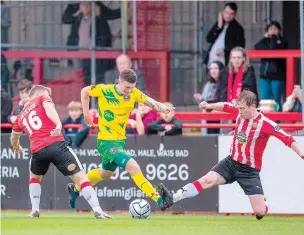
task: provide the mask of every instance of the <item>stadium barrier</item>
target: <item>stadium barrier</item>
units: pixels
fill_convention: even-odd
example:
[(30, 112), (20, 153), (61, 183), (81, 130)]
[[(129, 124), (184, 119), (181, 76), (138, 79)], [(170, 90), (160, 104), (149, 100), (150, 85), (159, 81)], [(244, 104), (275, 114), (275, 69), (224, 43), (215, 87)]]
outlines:
[[(140, 137), (131, 137), (127, 139), (126, 151), (130, 156), (135, 158), (141, 166), (144, 174), (154, 185), (162, 182), (170, 188), (175, 190), (197, 179), (208, 172), (216, 163), (228, 155), (232, 140), (232, 136), (211, 136), (205, 137), (179, 136), (173, 137), (144, 136)], [(264, 189), (265, 195), (270, 205), (269, 213), (304, 214), (303, 194), (304, 162), (289, 148), (275, 138), (271, 138), (265, 151), (261, 178)], [(21, 143), (24, 148), (23, 154), (15, 154), (10, 147), (8, 134), (3, 134), (1, 145), (1, 184), (0, 188), (1, 196), (1, 209), (30, 209), (30, 204), (28, 193), (28, 163), (31, 156), (29, 149), (29, 139), (26, 135), (21, 135)], [(236, 213), (252, 213), (249, 201), (238, 185), (235, 183), (228, 186), (220, 186), (207, 191), (194, 198), (180, 202), (173, 207), (172, 211), (202, 211)], [(146, 198), (133, 182), (127, 173), (118, 168), (112, 179), (94, 186), (104, 210), (128, 210), (129, 203), (136, 198)], [(69, 208), (66, 186), (69, 180), (62, 176), (52, 165), (42, 182), (42, 188), (41, 205), (42, 209), (68, 210)], [(82, 163), (86, 172), (90, 170), (101, 166), (100, 157), (96, 149), (96, 136), (89, 136), (80, 148), (74, 150)], [(89, 206), (83, 198), (79, 198), (76, 209), (83, 210), (89, 210)], [(296, 137), (296, 140), (300, 145), (304, 150), (304, 137)], [(149, 200), (153, 210), (158, 210), (153, 202)]]
[[(265, 116), (271, 119), (271, 120), (283, 122), (289, 122), (287, 123), (282, 123), (278, 124), (282, 129), (289, 130), (299, 130), (304, 129), (304, 123), (296, 123), (290, 124), (293, 122), (301, 122), (302, 118), (301, 113), (283, 112), (264, 112)], [(218, 112), (207, 113), (195, 112), (176, 112), (175, 117), (183, 121), (192, 121), (205, 120), (209, 121), (220, 120), (235, 120), (235, 116), (228, 113)], [(183, 128), (233, 128), (235, 124), (223, 124), (217, 123), (219, 124), (209, 123), (205, 124), (189, 123), (183, 123)], [(77, 128), (81, 129), (83, 125), (69, 124), (64, 126), (64, 128)], [(2, 128), (10, 128), (13, 126), (8, 123), (1, 123), (0, 126)], [(160, 117), (158, 113), (158, 118)]]

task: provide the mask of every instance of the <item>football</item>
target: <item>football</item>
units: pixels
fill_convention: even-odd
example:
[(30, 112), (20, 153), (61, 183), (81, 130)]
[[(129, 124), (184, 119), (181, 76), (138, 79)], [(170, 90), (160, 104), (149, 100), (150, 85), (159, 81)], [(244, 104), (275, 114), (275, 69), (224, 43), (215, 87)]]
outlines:
[(131, 202), (129, 207), (129, 211), (132, 217), (133, 218), (140, 219), (144, 219), (148, 217), (150, 215), (151, 211), (151, 207), (149, 203), (146, 200), (142, 199), (135, 199), (135, 200)]

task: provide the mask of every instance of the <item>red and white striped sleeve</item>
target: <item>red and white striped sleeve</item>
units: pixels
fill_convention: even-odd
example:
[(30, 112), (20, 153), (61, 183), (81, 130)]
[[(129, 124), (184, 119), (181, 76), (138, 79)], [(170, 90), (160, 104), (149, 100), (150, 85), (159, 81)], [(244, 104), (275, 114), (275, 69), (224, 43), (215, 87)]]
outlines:
[(237, 107), (231, 103), (227, 102), (224, 103), (223, 111), (229, 113), (236, 115), (240, 114), (239, 113), (239, 111)]
[(273, 136), (277, 138), (283, 142), (283, 143), (289, 147), (291, 147), (291, 144), (296, 141), (294, 139), (291, 135), (288, 134), (283, 130), (274, 122), (268, 119), (266, 119), (264, 123), (265, 127), (264, 127), (265, 132), (271, 136)]

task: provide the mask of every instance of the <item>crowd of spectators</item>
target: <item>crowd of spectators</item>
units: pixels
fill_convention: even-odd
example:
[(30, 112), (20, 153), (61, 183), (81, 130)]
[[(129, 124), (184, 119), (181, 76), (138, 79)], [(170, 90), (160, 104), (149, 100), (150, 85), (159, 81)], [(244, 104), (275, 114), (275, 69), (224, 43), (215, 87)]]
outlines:
[[(225, 3), (223, 10), (218, 13), (217, 20), (207, 34), (206, 40), (210, 45), (204, 60), (208, 72), (201, 92), (193, 94), (194, 99), (197, 104), (203, 101), (212, 102), (235, 102), (242, 90), (247, 89), (255, 93), (259, 100), (274, 100), (278, 107), (277, 111), (302, 112), (301, 86), (296, 85), (292, 94), (285, 99), (286, 63), (284, 59), (261, 59), (261, 64), (258, 76), (250, 62), (245, 48), (246, 42), (245, 32), (242, 26), (236, 19), (238, 8), (236, 2)], [(110, 9), (97, 0), (96, 11), (92, 13), (91, 4), (87, 2), (69, 3), (64, 11), (61, 19), (63, 24), (71, 25), (67, 45), (77, 48), (89, 48), (91, 44), (92, 14), (96, 16), (96, 35), (95, 40), (96, 46), (101, 48), (112, 47), (112, 37), (108, 20), (117, 19), (121, 17), (120, 9)], [(28, 93), (32, 85), (31, 69), (24, 74), (20, 74), (21, 63), (16, 61), (14, 65), (14, 71), (11, 77), (5, 58), (1, 53), (1, 123), (13, 123), (28, 99)], [(174, 112), (167, 114), (161, 114), (161, 119), (157, 120), (156, 112), (142, 103), (135, 107), (128, 121), (127, 134), (143, 135), (147, 134), (170, 135), (178, 135), (182, 134), (181, 122), (174, 117)], [(96, 79), (97, 83), (115, 84), (121, 71), (133, 67), (131, 59), (125, 54), (116, 57), (116, 61), (96, 59)], [(79, 147), (89, 131), (83, 120), (81, 105), (78, 101), (71, 101), (67, 107), (69, 115), (62, 123), (67, 124), (82, 124), (82, 129), (69, 128), (64, 131), (65, 138), (72, 147)], [(268, 50), (287, 49), (288, 45), (282, 34), (282, 29), (280, 23), (272, 20), (265, 28), (264, 36), (255, 44), (254, 49), (259, 50)], [(75, 59), (68, 62), (75, 68), (82, 68), (84, 73), (84, 86), (90, 85), (91, 65), (89, 59)], [(7, 42), (7, 32), (10, 26), (9, 12), (3, 11), (2, 16), (1, 30), (3, 33), (1, 39), (2, 44)], [(10, 77), (17, 82), (18, 99), (14, 106), (9, 93), (9, 83)], [(138, 69), (134, 69), (138, 78), (136, 87), (146, 93), (144, 74)], [(208, 129), (207, 134), (216, 134), (220, 133), (219, 129)], [(209, 121), (206, 123), (218, 123), (218, 121)]]

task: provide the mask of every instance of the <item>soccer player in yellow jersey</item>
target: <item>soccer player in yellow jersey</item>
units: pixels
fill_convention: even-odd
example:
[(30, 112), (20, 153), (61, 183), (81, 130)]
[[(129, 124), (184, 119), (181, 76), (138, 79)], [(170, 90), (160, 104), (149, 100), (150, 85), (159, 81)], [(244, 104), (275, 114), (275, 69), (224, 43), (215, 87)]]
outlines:
[[(135, 87), (137, 80), (135, 72), (131, 69), (126, 69), (121, 72), (117, 84), (113, 84), (105, 85), (106, 84), (93, 85), (83, 88), (81, 92), (81, 99), (85, 121), (90, 126), (94, 126), (93, 119), (89, 113), (89, 96), (98, 98), (98, 112), (99, 116), (98, 121), (99, 133), (97, 139), (97, 147), (98, 151), (102, 157), (102, 168), (92, 170), (86, 174), (91, 184), (94, 185), (103, 180), (109, 179), (113, 174), (117, 167), (120, 167), (129, 173), (137, 186), (149, 197), (158, 204), (161, 209), (164, 210), (173, 203), (165, 197), (161, 197), (149, 181), (143, 175), (137, 162), (124, 152), (126, 141), (126, 125), (130, 114), (133, 109), (136, 102), (144, 103), (158, 111), (166, 113), (173, 111), (175, 107), (169, 107), (145, 95)], [(79, 195), (80, 190), (79, 185), (69, 184), (68, 189), (70, 196), (69, 198), (71, 207), (75, 209), (76, 200)]]

